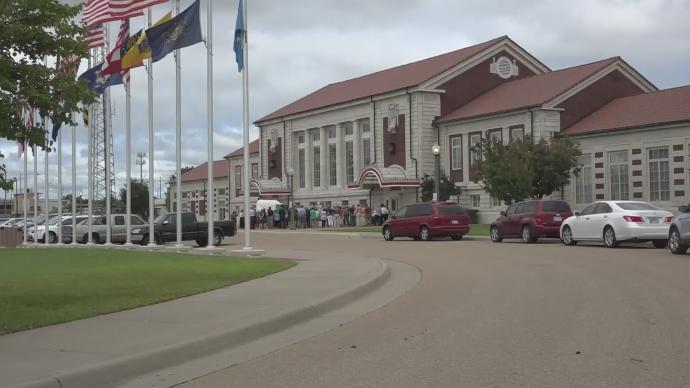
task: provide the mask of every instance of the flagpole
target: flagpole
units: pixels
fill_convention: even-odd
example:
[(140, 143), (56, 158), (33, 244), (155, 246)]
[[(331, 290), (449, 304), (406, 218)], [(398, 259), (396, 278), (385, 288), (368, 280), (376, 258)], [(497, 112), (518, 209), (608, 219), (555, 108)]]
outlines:
[(104, 245), (108, 246), (112, 245), (111, 237), (112, 233), (111, 227), (112, 227), (111, 215), (112, 211), (111, 206), (111, 193), (112, 189), (111, 184), (111, 175), (112, 173), (110, 163), (110, 130), (108, 122), (110, 119), (110, 104), (109, 89), (106, 88), (103, 95), (103, 109), (105, 148), (105, 191), (106, 199), (105, 197), (106, 215), (106, 240)]
[[(175, 52), (176, 76), (176, 191), (176, 243), (176, 247), (183, 247), (182, 238), (182, 211), (181, 188), (181, 62), (180, 51), (178, 48)], [(180, 0), (176, 0), (175, 6), (176, 8), (176, 15), (179, 15), (180, 11)]]
[[(154, 158), (153, 115), (153, 59), (152, 57), (148, 59), (148, 124), (149, 146), (149, 185), (148, 189), (149, 195), (149, 241), (148, 246), (155, 246), (156, 242), (154, 228), (154, 197), (153, 193), (154, 181)], [(152, 8), (148, 7), (148, 27), (150, 28), (152, 24)]]
[(249, 163), (249, 123), (248, 106), (249, 102), (248, 97), (248, 50), (247, 27), (247, 4), (248, 0), (244, 0), (242, 12), (243, 18), (242, 49), (243, 61), (242, 71), (243, 93), (243, 139), (244, 137), (243, 152), (244, 176), (243, 175), (245, 218), (245, 245), (243, 249), (247, 251), (253, 250), (251, 243), (250, 212), (250, 195), (249, 178), (250, 174)]
[[(93, 143), (92, 139), (93, 133), (92, 129), (94, 125), (93, 124), (94, 113), (93, 109), (95, 104), (91, 104), (88, 108), (87, 138), (88, 142), (88, 168), (87, 173), (88, 195), (88, 201), (87, 203), (89, 219), (87, 223), (88, 227), (87, 230), (88, 234), (87, 239), (87, 245), (92, 245), (93, 243), (92, 233), (93, 213), (93, 157)], [(91, 68), (92, 62), (92, 57), (90, 54), (88, 62), (88, 68)]]
[[(44, 203), (44, 212), (45, 216), (44, 223), (44, 244), (48, 245), (48, 231), (49, 209), (48, 210), (49, 202), (49, 196), (48, 192), (49, 188), (49, 179), (48, 175), (49, 171), (49, 163), (48, 163), (50, 147), (46, 147), (44, 151), (44, 184), (45, 188)], [(43, 117), (44, 135), (44, 141), (48, 142), (48, 132), (47, 117)], [(38, 231), (36, 235), (38, 239)]]
[[(34, 235), (37, 236), (38, 218), (38, 169), (37, 148), (35, 144), (32, 147), (32, 154), (34, 163), (34, 196), (33, 200), (34, 204)], [(36, 238), (34, 238), (34, 244), (37, 244)]]
[(207, 167), (207, 172), (208, 186), (206, 192), (206, 210), (208, 226), (207, 248), (210, 249), (214, 248), (214, 194), (213, 151), (213, 87), (212, 32), (212, 4), (213, 0), (208, 0), (207, 17), (207, 91), (207, 112), (208, 116), (207, 120), (207, 145), (208, 143), (207, 156), (208, 160)]
[(133, 245), (131, 241), (131, 96), (130, 87), (131, 79), (125, 84), (126, 100), (126, 175), (126, 221), (125, 219), (126, 227), (126, 240), (125, 245), (129, 246)]
[[(76, 181), (77, 177), (76, 170), (76, 159), (77, 161), (76, 152), (76, 126), (72, 125), (71, 129), (72, 129), (72, 182), (72, 240), (71, 245), (77, 245), (76, 236)], [(72, 119), (74, 122), (74, 116), (72, 113)]]
[(23, 139), (24, 143), (23, 147), (24, 153), (24, 162), (23, 169), (24, 175), (23, 177), (24, 181), (22, 197), (23, 201), (23, 218), (24, 222), (23, 227), (23, 245), (27, 245), (27, 197), (26, 195), (28, 191), (28, 142), (26, 138)]
[(56, 243), (62, 245), (62, 212), (63, 214), (62, 201), (63, 190), (62, 183), (62, 131), (60, 130), (58, 134), (58, 145), (57, 149), (58, 157), (58, 216), (61, 221), (57, 226), (57, 237), (58, 241)]

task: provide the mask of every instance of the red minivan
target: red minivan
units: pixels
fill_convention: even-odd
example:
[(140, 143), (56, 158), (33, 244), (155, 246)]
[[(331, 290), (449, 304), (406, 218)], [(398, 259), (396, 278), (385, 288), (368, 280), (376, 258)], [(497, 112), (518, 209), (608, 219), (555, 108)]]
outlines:
[(426, 203), (412, 204), (401, 208), (397, 211), (384, 223), (382, 231), (385, 240), (390, 241), (397, 237), (410, 237), (416, 240), (430, 240), (434, 237), (445, 237), (449, 236), (454, 240), (460, 240), (470, 229), (468, 216), (463, 208), (453, 202), (446, 202), (442, 203)]
[(505, 238), (520, 238), (526, 243), (531, 243), (536, 242), (538, 238), (542, 237), (553, 238), (560, 238), (560, 228), (562, 221), (573, 215), (570, 207), (567, 202), (560, 200), (534, 200), (517, 203), (512, 205), (504, 212), (501, 212), (501, 216), (490, 225), (490, 237), (493, 242), (500, 242)]

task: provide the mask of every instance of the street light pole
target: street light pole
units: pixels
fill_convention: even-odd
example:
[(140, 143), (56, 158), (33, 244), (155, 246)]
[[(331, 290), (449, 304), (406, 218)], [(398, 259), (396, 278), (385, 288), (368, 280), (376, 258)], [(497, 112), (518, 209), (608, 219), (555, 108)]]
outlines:
[(438, 202), (440, 198), (440, 153), (441, 149), (438, 143), (435, 143), (432, 147), (432, 154), (434, 155), (435, 163), (434, 189), (433, 202)]

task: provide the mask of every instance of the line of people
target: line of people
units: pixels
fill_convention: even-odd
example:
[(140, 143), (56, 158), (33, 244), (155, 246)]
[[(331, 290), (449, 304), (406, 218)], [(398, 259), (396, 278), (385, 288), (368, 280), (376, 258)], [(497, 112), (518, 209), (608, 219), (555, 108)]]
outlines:
[[(284, 206), (270, 207), (257, 211), (253, 205), (250, 211), (251, 229), (285, 229), (290, 228), (290, 224), (294, 221), (296, 229), (336, 227), (354, 227), (359, 226), (382, 225), (389, 216), (389, 209), (382, 203), (379, 208), (370, 209), (369, 207), (359, 205), (330, 207), (320, 207), (312, 206), (306, 209), (303, 204), (292, 209)], [(238, 220), (240, 228), (245, 228), (244, 210), (240, 209), (239, 213), (233, 210), (232, 218)]]

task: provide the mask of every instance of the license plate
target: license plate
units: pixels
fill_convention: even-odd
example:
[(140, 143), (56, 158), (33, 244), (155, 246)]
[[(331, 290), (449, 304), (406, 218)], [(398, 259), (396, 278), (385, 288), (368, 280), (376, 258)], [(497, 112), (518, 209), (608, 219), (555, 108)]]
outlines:
[(451, 224), (459, 224), (459, 221), (457, 220), (451, 220)]
[(652, 217), (648, 218), (648, 222), (651, 224), (658, 224), (660, 222), (660, 218), (650, 218)]
[(561, 222), (562, 221), (562, 217), (560, 216), (555, 216), (554, 215), (553, 220), (557, 222)]

